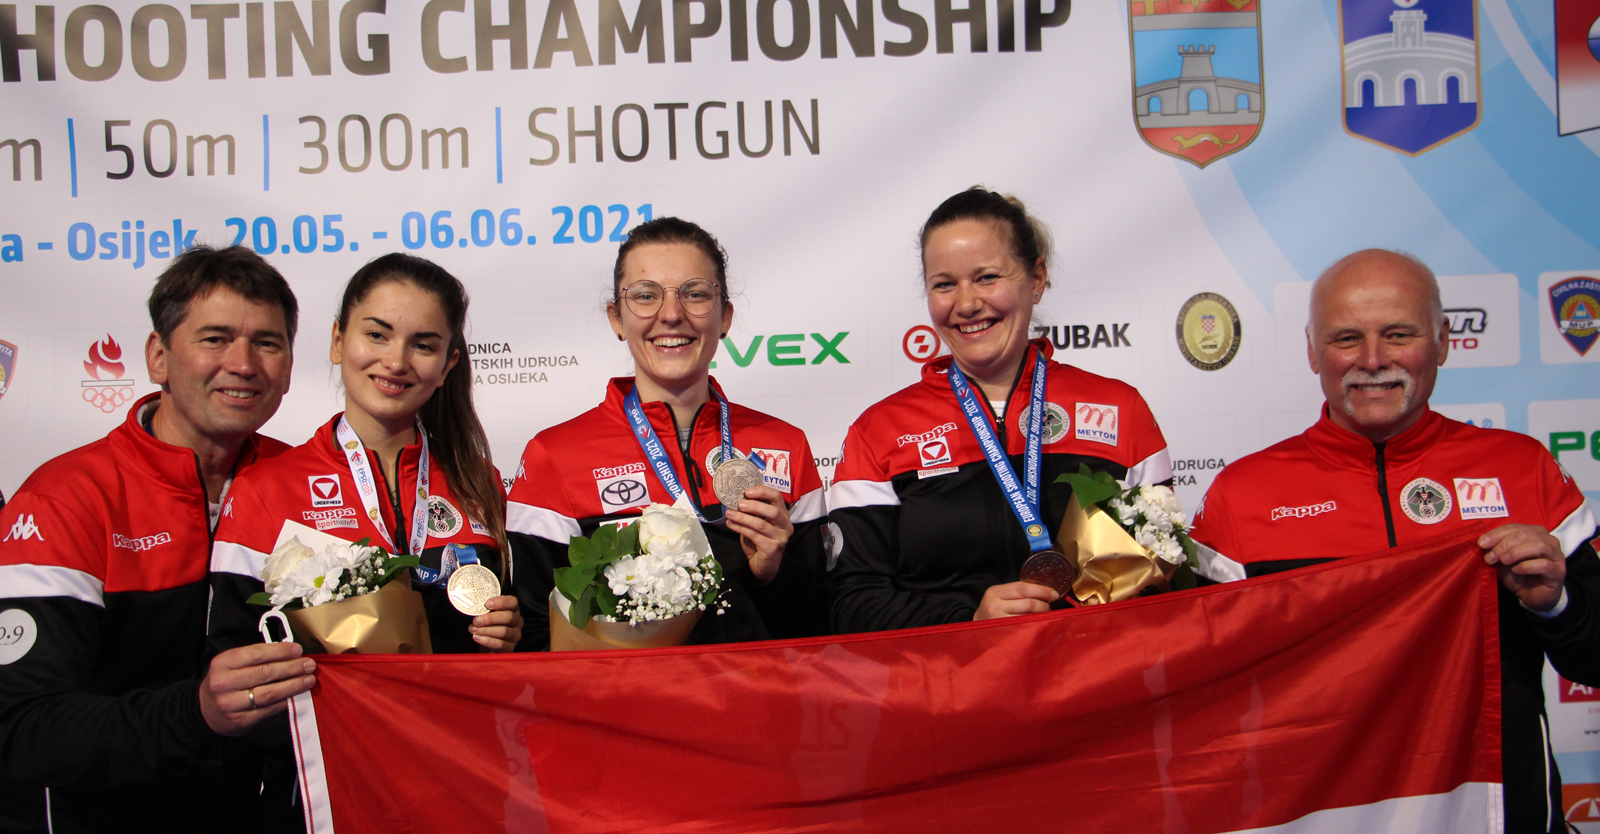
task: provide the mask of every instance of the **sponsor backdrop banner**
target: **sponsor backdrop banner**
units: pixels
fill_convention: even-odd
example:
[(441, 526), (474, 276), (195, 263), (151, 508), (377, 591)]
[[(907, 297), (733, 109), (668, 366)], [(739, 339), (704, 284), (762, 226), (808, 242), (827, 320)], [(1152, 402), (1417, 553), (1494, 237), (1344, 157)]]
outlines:
[[(0, 3), (0, 490), (11, 492), (42, 460), (100, 436), (146, 391), (144, 300), (163, 263), (186, 245), (244, 243), (263, 253), (290, 278), (304, 310), (292, 391), (266, 432), (298, 443), (341, 405), (325, 345), (340, 288), (359, 264), (384, 251), (409, 251), (447, 266), (472, 290), (471, 368), (498, 465), (508, 477), (530, 436), (599, 402), (605, 379), (631, 370), (602, 313), (617, 244), (633, 224), (670, 213), (704, 223), (729, 249), (736, 315), (713, 372), (733, 398), (802, 426), (829, 477), (849, 420), (871, 403), (916, 379), (919, 363), (945, 350), (927, 323), (914, 232), (939, 200), (975, 182), (1019, 195), (1055, 232), (1053, 281), (1034, 322), (1063, 360), (1138, 385), (1171, 441), (1180, 497), (1192, 508), (1223, 464), (1305, 429), (1322, 399), (1303, 356), (1306, 283), (1340, 255), (1364, 246), (1398, 247), (1424, 259), (1441, 275), (1453, 347), (1433, 402), (1454, 418), (1529, 433), (1550, 447), (1591, 496), (1600, 496), (1600, 208), (1599, 3), (1544, 0), (1138, 0), (1074, 4), (1060, 0), (358, 0), (181, 4)], [(1569, 781), (1600, 786), (1600, 706), (1553, 698)], [(1600, 787), (1577, 799), (1600, 821)]]

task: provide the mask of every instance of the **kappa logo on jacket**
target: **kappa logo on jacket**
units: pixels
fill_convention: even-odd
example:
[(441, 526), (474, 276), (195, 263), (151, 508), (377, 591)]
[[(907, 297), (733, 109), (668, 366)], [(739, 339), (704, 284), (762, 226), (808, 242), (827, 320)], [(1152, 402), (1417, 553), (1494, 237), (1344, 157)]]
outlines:
[(646, 478), (647, 466), (640, 461), (616, 467), (599, 467), (592, 472), (604, 512), (610, 513), (641, 506), (647, 506), (652, 502)]
[(957, 430), (955, 422), (947, 422), (920, 434), (907, 434), (897, 437), (897, 446), (902, 447), (914, 443), (921, 443), (941, 438), (946, 435)]
[(35, 523), (33, 514), (18, 515), (5, 538), (0, 541), (24, 541), (30, 538), (43, 542), (43, 538), (38, 527)]
[(1327, 512), (1331, 512), (1337, 509), (1336, 502), (1331, 500), (1318, 504), (1295, 507), (1279, 507), (1272, 510), (1271, 520), (1276, 521), (1285, 518), (1296, 518), (1296, 519), (1313, 517)]
[(1119, 434), (1119, 406), (1095, 403), (1077, 402), (1075, 406), (1076, 426), (1076, 439), (1117, 446)]
[(149, 550), (157, 546), (172, 543), (172, 538), (168, 532), (163, 532), (156, 534), (139, 537), (132, 537), (120, 534), (113, 534), (112, 543), (113, 547), (128, 549), (138, 552)]
[(344, 505), (339, 477), (335, 475), (321, 475), (319, 476), (308, 476), (308, 484), (311, 502), (313, 508), (336, 507)]
[(1509, 517), (1509, 513), (1501, 486), (1498, 478), (1481, 478), (1477, 479), (1455, 478), (1454, 484), (1461, 517), (1466, 520), (1485, 518)]

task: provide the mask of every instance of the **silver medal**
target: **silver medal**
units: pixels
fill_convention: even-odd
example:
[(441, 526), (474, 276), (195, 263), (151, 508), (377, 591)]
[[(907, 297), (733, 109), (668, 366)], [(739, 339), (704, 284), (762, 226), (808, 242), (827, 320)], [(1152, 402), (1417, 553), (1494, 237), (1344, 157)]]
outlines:
[(764, 483), (762, 471), (747, 459), (736, 458), (720, 463), (713, 475), (713, 488), (723, 506), (730, 510), (736, 510), (747, 489)]

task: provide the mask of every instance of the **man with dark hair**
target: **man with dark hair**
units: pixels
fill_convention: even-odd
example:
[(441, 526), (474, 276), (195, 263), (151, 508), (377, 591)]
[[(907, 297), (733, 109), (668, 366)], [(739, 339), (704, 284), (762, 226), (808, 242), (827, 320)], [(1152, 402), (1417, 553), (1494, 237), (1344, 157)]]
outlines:
[(255, 432), (274, 414), (289, 384), (297, 309), (293, 294), (277, 271), (246, 248), (198, 248), (182, 253), (158, 279), (149, 304), (155, 329), (144, 346), (148, 373), (162, 389), (132, 405), (126, 420), (105, 438), (41, 465), (0, 512), (0, 624), (20, 638), (0, 647), (0, 832), (207, 831), (254, 824), (239, 814), (226, 786), (224, 737), (237, 736), (285, 707), (287, 699), (310, 688), (314, 666), (293, 643), (247, 646), (220, 654), (203, 670), (210, 536), (226, 506), (226, 490), (237, 470), (286, 447)]
[(1578, 488), (1541, 444), (1525, 435), (1457, 423), (1427, 408), (1438, 370), (1449, 354), (1448, 328), (1436, 281), (1429, 268), (1407, 255), (1368, 249), (1338, 261), (1313, 284), (1307, 339), (1309, 359), (1327, 399), (1319, 422), (1304, 433), (1234, 462), (1219, 474), (1196, 513), (1192, 536), (1200, 546), (1201, 572), (1216, 581), (1231, 581), (1388, 548), (1408, 546), (1488, 521), (1476, 544), (1498, 575), (1504, 817), (1507, 834), (1566, 831), (1559, 773), (1549, 744), (1542, 681), (1545, 658), (1569, 681), (1600, 686), (1600, 563), (1595, 554), (1596, 520)]

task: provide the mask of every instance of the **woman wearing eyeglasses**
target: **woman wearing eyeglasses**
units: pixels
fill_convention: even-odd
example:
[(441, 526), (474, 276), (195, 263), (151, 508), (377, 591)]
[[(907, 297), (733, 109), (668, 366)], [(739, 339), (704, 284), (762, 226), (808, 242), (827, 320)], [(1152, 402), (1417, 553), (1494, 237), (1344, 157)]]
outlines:
[[(661, 217), (635, 228), (619, 249), (614, 269), (613, 298), (607, 305), (610, 326), (632, 354), (637, 376), (611, 379), (603, 403), (574, 419), (539, 433), (528, 443), (508, 499), (507, 532), (520, 569), (535, 573), (525, 622), (523, 647), (545, 648), (549, 645), (547, 602), (555, 568), (567, 565), (568, 542), (575, 535), (590, 535), (601, 523), (630, 520), (651, 503), (673, 503), (681, 492), (689, 497), (707, 521), (705, 529), (724, 572), (727, 606), (720, 614), (709, 608), (689, 638), (695, 644), (790, 638), (827, 633), (827, 613), (822, 590), (824, 513), (821, 484), (805, 434), (785, 422), (728, 401), (708, 372), (719, 342), (731, 326), (734, 309), (728, 298), (725, 251), (705, 229), (675, 217)], [(726, 441), (737, 459), (754, 461), (762, 480), (725, 508), (713, 483)]]

